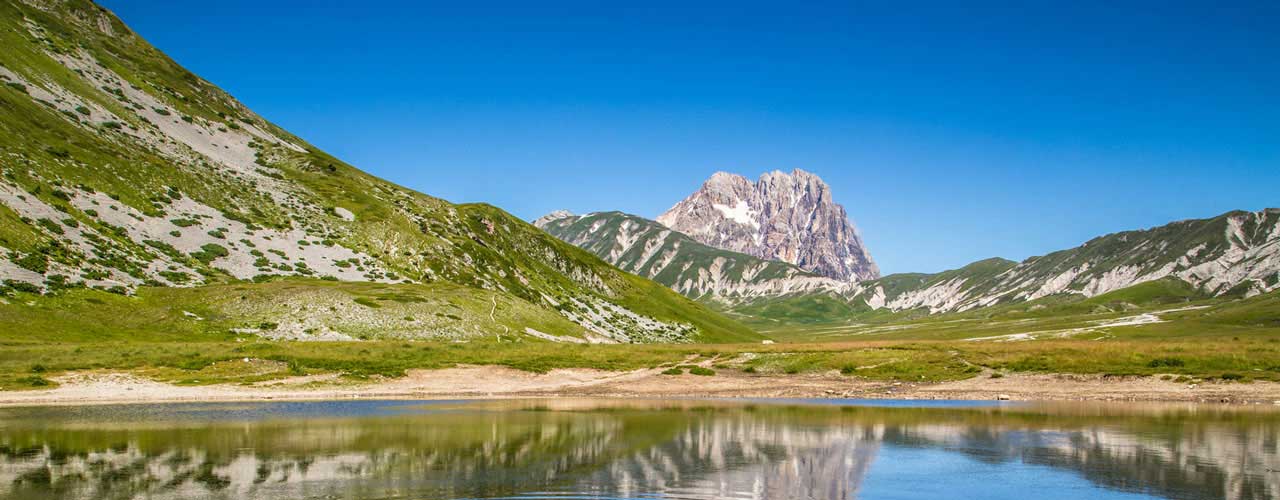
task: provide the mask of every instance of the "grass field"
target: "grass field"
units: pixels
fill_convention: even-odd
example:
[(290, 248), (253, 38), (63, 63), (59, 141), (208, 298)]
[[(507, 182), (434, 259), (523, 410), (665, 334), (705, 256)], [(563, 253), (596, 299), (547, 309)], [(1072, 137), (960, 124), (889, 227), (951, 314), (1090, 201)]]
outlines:
[[(406, 370), (442, 368), (460, 364), (497, 365), (538, 372), (559, 368), (622, 370), (682, 364), (691, 358), (715, 360), (715, 366), (761, 373), (805, 373), (837, 371), (848, 376), (879, 380), (938, 381), (1012, 372), (1142, 375), (1234, 380), (1280, 380), (1280, 293), (1244, 299), (1167, 298), (1167, 294), (1104, 296), (1082, 302), (1029, 304), (895, 322), (793, 326), (763, 332), (778, 343), (662, 344), (592, 345), (548, 342), (508, 332), (531, 323), (549, 333), (574, 337), (577, 326), (537, 308), (449, 293), (452, 285), (419, 285), (391, 290), (383, 285), (288, 281), (248, 286), (232, 285), (194, 289), (149, 288), (134, 298), (90, 290), (73, 290), (54, 296), (19, 295), (0, 307), (0, 388), (12, 390), (50, 387), (56, 374), (87, 370), (130, 371), (159, 380), (183, 384), (244, 383), (308, 374), (339, 373), (352, 380), (402, 376)], [(285, 323), (312, 324), (367, 340), (338, 342), (267, 341), (251, 330), (285, 329)], [(407, 335), (415, 326), (434, 325), (459, 335), (423, 338)]]
[(131, 371), (159, 380), (183, 384), (240, 383), (319, 373), (340, 373), (353, 380), (402, 376), (406, 370), (444, 368), (459, 364), (496, 365), (537, 372), (558, 368), (638, 369), (716, 358), (718, 368), (733, 368), (760, 373), (805, 373), (837, 371), (845, 375), (877, 380), (934, 381), (965, 379), (987, 371), (1128, 375), (1165, 374), (1190, 378), (1237, 380), (1280, 380), (1280, 340), (1242, 338), (1218, 342), (1179, 341), (1157, 342), (1138, 340), (1095, 342), (1064, 340), (1010, 343), (925, 341), (914, 342), (872, 341), (789, 344), (639, 345), (587, 345), (540, 342), (497, 342), (486, 340), (463, 343), (403, 341), (333, 342), (146, 342), (5, 343), (0, 351), (0, 388), (11, 390), (49, 387), (49, 377), (68, 371), (93, 370)]

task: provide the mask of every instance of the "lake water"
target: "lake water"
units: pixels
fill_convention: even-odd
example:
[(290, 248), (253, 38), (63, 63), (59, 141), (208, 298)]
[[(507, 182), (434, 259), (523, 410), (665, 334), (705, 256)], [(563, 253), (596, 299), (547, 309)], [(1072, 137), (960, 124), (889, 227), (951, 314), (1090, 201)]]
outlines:
[(1007, 498), (1012, 499), (1255, 499), (1280, 497), (1280, 412), (1273, 408), (1172, 405), (929, 403), (813, 400), (761, 401), (678, 400), (662, 402), (572, 399), (515, 401), (369, 401), (184, 404), (22, 408), (0, 408), (0, 499), (228, 498), (279, 499), (601, 498), (674, 499), (766, 498), (799, 499)]

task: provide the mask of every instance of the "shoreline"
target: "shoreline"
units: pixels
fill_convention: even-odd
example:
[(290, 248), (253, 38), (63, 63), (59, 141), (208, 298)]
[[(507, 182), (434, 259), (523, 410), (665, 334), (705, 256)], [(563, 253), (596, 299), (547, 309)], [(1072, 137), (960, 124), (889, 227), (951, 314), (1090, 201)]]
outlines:
[(877, 381), (853, 378), (835, 373), (780, 375), (750, 374), (735, 370), (718, 370), (714, 376), (664, 375), (657, 368), (615, 372), (590, 369), (559, 369), (540, 374), (493, 366), (461, 366), (434, 370), (410, 370), (405, 377), (357, 383), (343, 382), (336, 374), (303, 376), (244, 385), (229, 384), (182, 386), (155, 381), (125, 372), (85, 372), (65, 374), (55, 378), (60, 385), (54, 389), (0, 392), (0, 407), (192, 402), (301, 401), (356, 399), (394, 399), (413, 400), (546, 398), (567, 397), (631, 398), (800, 398), (940, 400), (1091, 401), (1177, 402), (1280, 405), (1280, 383), (1267, 381), (1231, 382), (1177, 383), (1154, 376), (1133, 377), (1057, 374), (1011, 374), (996, 379), (982, 376), (957, 381), (928, 383)]

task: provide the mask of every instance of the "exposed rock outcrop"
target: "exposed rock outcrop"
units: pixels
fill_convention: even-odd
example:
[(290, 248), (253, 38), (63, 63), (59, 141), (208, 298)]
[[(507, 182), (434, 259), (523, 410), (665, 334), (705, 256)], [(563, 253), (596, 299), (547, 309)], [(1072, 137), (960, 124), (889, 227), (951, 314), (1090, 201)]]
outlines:
[(718, 172), (705, 182), (700, 189), (658, 217), (657, 221), (706, 245), (771, 260), (783, 261), (820, 275), (845, 281), (860, 281), (879, 278), (879, 270), (843, 207), (833, 201), (829, 186), (814, 174), (797, 169), (789, 173), (777, 171), (765, 174), (754, 184), (740, 175)]

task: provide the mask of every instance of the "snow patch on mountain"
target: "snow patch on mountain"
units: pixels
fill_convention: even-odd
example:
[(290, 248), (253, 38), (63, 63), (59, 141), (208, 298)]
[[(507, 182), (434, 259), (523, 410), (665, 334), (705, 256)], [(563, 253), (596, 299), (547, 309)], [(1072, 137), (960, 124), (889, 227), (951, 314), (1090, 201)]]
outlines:
[(712, 205), (715, 209), (719, 211), (728, 219), (741, 224), (755, 227), (759, 227), (758, 215), (745, 200), (738, 200), (736, 204), (731, 207), (727, 205), (717, 204)]

